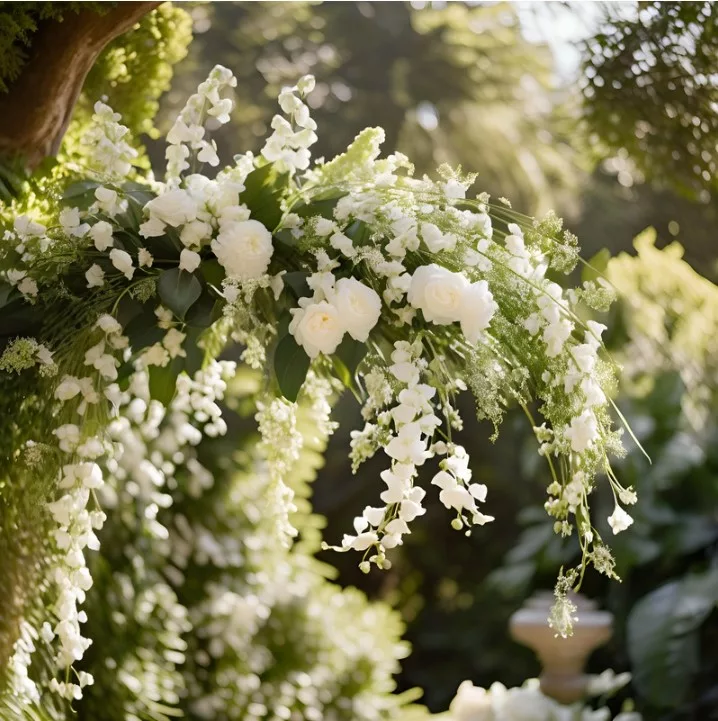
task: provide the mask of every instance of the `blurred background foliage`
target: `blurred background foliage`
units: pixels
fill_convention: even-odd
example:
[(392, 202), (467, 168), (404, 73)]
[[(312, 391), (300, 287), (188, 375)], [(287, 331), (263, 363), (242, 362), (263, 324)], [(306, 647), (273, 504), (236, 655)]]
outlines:
[[(638, 488), (641, 499), (632, 531), (614, 539), (621, 585), (590, 575), (585, 592), (616, 615), (616, 636), (593, 658), (593, 669), (633, 670), (633, 694), (646, 719), (715, 719), (718, 702), (714, 645), (718, 638), (715, 608), (718, 483), (715, 376), (718, 299), (716, 253), (715, 155), (718, 139), (716, 95), (716, 13), (710, 2), (591, 3), (590, 13), (583, 3), (276, 3), (209, 3), (192, 9), (195, 36), (187, 59), (176, 66), (172, 90), (164, 97), (159, 123), (166, 126), (188, 92), (216, 61), (232, 68), (239, 80), (234, 122), (216, 134), (225, 159), (238, 149), (258, 149), (274, 112), (278, 88), (311, 71), (318, 81), (309, 101), (319, 126), (318, 156), (330, 156), (344, 148), (362, 126), (381, 125), (387, 130), (387, 148), (403, 150), (426, 173), (445, 161), (479, 171), (478, 186), (529, 214), (555, 208), (578, 234), (585, 257), (606, 248), (615, 256), (606, 272), (623, 296), (610, 318), (612, 351), (624, 365), (625, 392), (619, 402), (653, 460), (652, 466), (634, 446), (621, 466), (621, 477)], [(423, 687), (429, 708), (443, 710), (464, 677), (486, 686), (495, 680), (514, 685), (539, 671), (532, 653), (508, 640), (508, 617), (536, 590), (550, 587), (556, 567), (570, 560), (576, 548), (555, 536), (542, 508), (547, 475), (533, 452), (533, 437), (522, 416), (510, 416), (496, 444), (489, 444), (490, 429), (473, 420), (473, 408), (465, 407), (462, 442), (471, 449), (475, 476), (487, 485), (496, 523), (467, 539), (450, 528), (443, 508), (431, 507), (395, 557), (392, 571), (362, 576), (351, 557), (323, 553), (322, 559), (338, 568), (338, 580), (393, 603), (402, 613), (414, 653), (401, 664), (400, 688)], [(328, 517), (327, 540), (337, 540), (357, 512), (380, 492), (381, 460), (370, 462), (353, 478), (345, 456), (350, 428), (360, 421), (355, 404), (346, 397), (335, 414), (342, 424), (329, 446), (326, 465), (314, 485), (314, 511)], [(608, 516), (612, 498), (597, 498), (600, 516)], [(635, 259), (631, 240), (649, 225), (656, 230), (637, 239)], [(158, 168), (163, 148), (149, 146)], [(569, 44), (580, 56), (566, 61)]]

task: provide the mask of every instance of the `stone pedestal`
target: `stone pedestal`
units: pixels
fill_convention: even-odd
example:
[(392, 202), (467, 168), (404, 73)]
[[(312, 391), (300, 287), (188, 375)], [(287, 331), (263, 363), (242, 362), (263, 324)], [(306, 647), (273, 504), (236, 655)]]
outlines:
[(578, 609), (577, 613), (579, 620), (575, 622), (573, 635), (567, 638), (556, 637), (554, 630), (549, 627), (548, 618), (554, 595), (548, 592), (539, 592), (527, 601), (510, 619), (510, 633), (515, 640), (535, 651), (542, 665), (540, 680), (542, 692), (561, 703), (569, 704), (580, 700), (584, 697), (587, 679), (584, 670), (587, 659), (593, 650), (607, 642), (612, 634), (613, 615), (608, 612), (597, 610), (597, 604), (578, 594), (572, 598)]

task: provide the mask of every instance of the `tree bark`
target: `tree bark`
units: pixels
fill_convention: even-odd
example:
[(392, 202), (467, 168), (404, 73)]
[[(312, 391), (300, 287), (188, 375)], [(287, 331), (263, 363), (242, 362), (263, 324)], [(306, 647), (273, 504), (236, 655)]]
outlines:
[(20, 75), (13, 83), (8, 93), (0, 95), (0, 154), (9, 157), (21, 157), (30, 171), (46, 157), (57, 153), (85, 79), (98, 56), (109, 42), (132, 27), (143, 15), (158, 6), (161, 2), (121, 2), (104, 14), (84, 10), (76, 14), (69, 11), (61, 23), (55, 20), (42, 22), (32, 37), (27, 61)]

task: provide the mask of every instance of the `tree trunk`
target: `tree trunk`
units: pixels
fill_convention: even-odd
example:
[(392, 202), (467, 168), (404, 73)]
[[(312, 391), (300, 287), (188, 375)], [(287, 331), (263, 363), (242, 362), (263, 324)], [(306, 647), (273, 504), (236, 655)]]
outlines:
[(68, 11), (62, 22), (51, 20), (41, 22), (36, 33), (32, 35), (27, 61), (20, 75), (13, 83), (8, 93), (0, 95), (0, 154), (7, 157), (20, 156), (30, 171), (46, 157), (57, 153), (85, 79), (99, 54), (111, 40), (129, 29), (146, 13), (158, 6), (160, 2), (121, 2), (104, 14), (84, 10), (76, 14)]

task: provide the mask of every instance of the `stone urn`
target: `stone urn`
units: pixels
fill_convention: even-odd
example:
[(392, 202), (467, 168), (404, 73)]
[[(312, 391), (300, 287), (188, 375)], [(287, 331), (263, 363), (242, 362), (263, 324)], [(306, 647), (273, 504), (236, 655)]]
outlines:
[(572, 595), (572, 599), (577, 608), (578, 621), (574, 623), (573, 635), (567, 638), (557, 637), (554, 630), (548, 626), (548, 617), (554, 598), (550, 592), (538, 592), (525, 603), (510, 619), (509, 628), (513, 639), (535, 651), (542, 666), (540, 683), (543, 693), (561, 703), (568, 704), (584, 699), (588, 677), (584, 673), (585, 664), (593, 650), (607, 642), (612, 634), (613, 617), (611, 613), (598, 610), (596, 604), (579, 594)]

